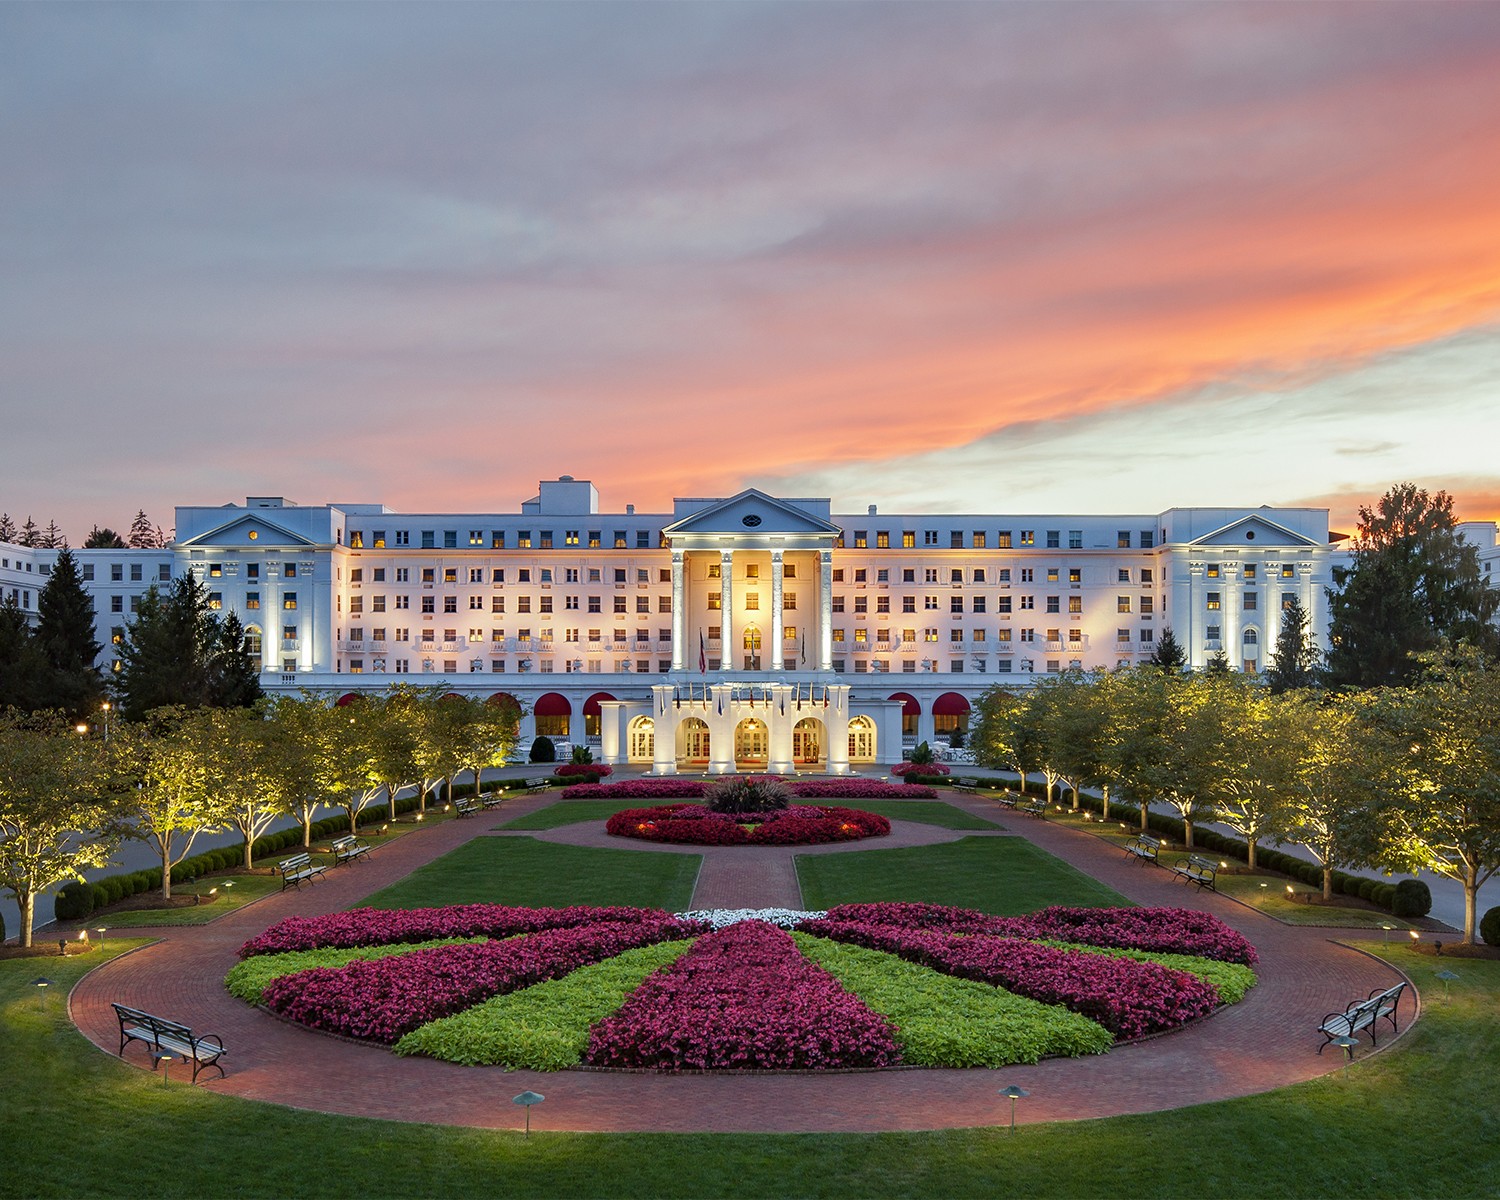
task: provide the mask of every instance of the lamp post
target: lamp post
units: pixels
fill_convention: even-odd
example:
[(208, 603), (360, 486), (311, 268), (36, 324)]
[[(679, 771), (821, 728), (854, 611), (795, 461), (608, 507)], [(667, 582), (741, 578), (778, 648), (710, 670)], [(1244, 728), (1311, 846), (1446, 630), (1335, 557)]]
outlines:
[(53, 981), (45, 977), (39, 977), (31, 981), (32, 986), (37, 989), (39, 1000), (39, 1009), (44, 1009), (46, 989), (53, 986)]
[(99, 944), (101, 949), (103, 948), (105, 939), (106, 929), (108, 927), (98, 927), (94, 930), (98, 935)]
[(1021, 1098), (1027, 1098), (1030, 1093), (1025, 1089), (1015, 1085), (1011, 1085), (999, 1090), (999, 1095), (1010, 1098), (1010, 1132), (1012, 1136), (1015, 1130), (1016, 1108), (1016, 1101)]
[(527, 1090), (514, 1097), (512, 1102), (516, 1105), (523, 1106), (525, 1110), (525, 1137), (529, 1138), (530, 1109), (534, 1105), (543, 1101), (546, 1097), (533, 1091)]
[(109, 740), (110, 732), (109, 720), (112, 709), (112, 705), (110, 701), (104, 701), (101, 706), (103, 735), (103, 740), (107, 744)]
[(1344, 1051), (1345, 1060), (1342, 1072), (1347, 1079), (1347, 1069), (1352, 1060), (1353, 1052), (1359, 1043), (1356, 1039), (1346, 1034), (1333, 1040), (1333, 1044), (1338, 1046)]
[(1456, 973), (1446, 968), (1435, 973), (1435, 977), (1443, 982), (1445, 1001), (1449, 996), (1449, 986), (1452, 981), (1458, 980), (1461, 977)]
[(165, 1052), (157, 1053), (156, 1062), (162, 1065), (163, 1069), (163, 1085), (167, 1086), (170, 1067), (170, 1063), (174, 1057), (171, 1053)]

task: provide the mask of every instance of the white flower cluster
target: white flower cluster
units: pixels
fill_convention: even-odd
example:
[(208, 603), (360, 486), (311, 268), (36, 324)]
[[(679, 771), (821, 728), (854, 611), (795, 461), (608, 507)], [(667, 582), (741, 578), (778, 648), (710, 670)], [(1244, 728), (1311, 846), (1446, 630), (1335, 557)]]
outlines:
[(687, 911), (673, 914), (680, 919), (702, 921), (708, 923), (716, 930), (744, 921), (752, 920), (761, 921), (786, 929), (796, 928), (804, 920), (820, 919), (826, 916), (826, 911), (807, 911), (782, 908), (764, 908), (760, 909), (720, 909)]

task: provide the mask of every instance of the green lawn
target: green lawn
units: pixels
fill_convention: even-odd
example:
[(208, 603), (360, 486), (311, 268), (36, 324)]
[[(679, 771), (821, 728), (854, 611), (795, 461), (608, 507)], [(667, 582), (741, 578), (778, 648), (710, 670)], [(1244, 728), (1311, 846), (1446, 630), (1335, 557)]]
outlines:
[(280, 875), (231, 874), (211, 876), (189, 885), (173, 885), (173, 896), (199, 893), (206, 896), (212, 888), (218, 889), (217, 898), (212, 903), (169, 909), (127, 909), (96, 913), (84, 921), (67, 923), (69, 927), (119, 929), (204, 924), (265, 896), (281, 891)]
[(382, 908), (410, 908), (465, 903), (496, 903), (528, 906), (633, 905), (679, 911), (688, 908), (701, 861), (697, 854), (595, 849), (549, 844), (526, 837), (480, 837), (437, 859), (398, 882), (367, 897), (362, 904)]
[[(496, 828), (523, 830), (544, 830), (580, 822), (593, 820), (601, 823), (616, 812), (626, 809), (652, 806), (652, 801), (599, 799), (595, 800), (569, 800), (561, 801), (505, 823)], [(670, 803), (674, 801), (666, 800), (660, 803)]]
[[(962, 830), (999, 830), (996, 824), (942, 801), (897, 800), (893, 801), (850, 801), (845, 805), (881, 815), (893, 820), (903, 820)], [(839, 803), (830, 799), (829, 804)]]
[(888, 900), (927, 901), (970, 908), (1002, 915), (1017, 915), (1050, 905), (1105, 906), (1129, 904), (1125, 898), (1019, 837), (970, 837), (945, 845), (797, 856), (796, 863), (805, 907), (819, 910), (835, 904)]
[[(1288, 877), (1276, 874), (1247, 874), (1220, 874), (1215, 885), (1219, 891), (1254, 907), (1272, 917), (1288, 924), (1316, 927), (1378, 929), (1387, 925), (1394, 931), (1405, 931), (1419, 927), (1386, 911), (1342, 905), (1320, 905), (1301, 902), (1287, 895)], [(1311, 890), (1300, 881), (1292, 885), (1299, 895)]]
[(1373, 946), (1425, 986), (1428, 1007), (1422, 1023), (1395, 1049), (1318, 1081), (1263, 1095), (1172, 1112), (1069, 1124), (917, 1134), (847, 1135), (586, 1135), (479, 1131), (341, 1118), (228, 1098), (122, 1064), (86, 1043), (66, 1021), (65, 990), (92, 965), (127, 948), (112, 942), (103, 954), (46, 961), (45, 971), (60, 985), (40, 995), (28, 982), (39, 973), (38, 960), (0, 961), (0, 1057), (12, 1086), (0, 1088), (0, 1121), (10, 1145), (0, 1194), (10, 1197), (319, 1197), (515, 1196), (708, 1197), (726, 1196), (1137, 1197), (1489, 1197), (1500, 1177), (1500, 1113), (1492, 1096), (1500, 1062), (1500, 962), (1455, 961), (1460, 978), (1446, 1001), (1432, 979), (1436, 961), (1401, 948)]

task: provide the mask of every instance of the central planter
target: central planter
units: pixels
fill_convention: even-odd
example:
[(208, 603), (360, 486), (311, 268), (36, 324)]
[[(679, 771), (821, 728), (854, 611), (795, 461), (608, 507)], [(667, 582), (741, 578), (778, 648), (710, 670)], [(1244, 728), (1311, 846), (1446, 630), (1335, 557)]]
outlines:
[(653, 807), (622, 810), (608, 819), (605, 831), (611, 835), (653, 842), (713, 846), (760, 845), (792, 846), (854, 841), (890, 834), (890, 822), (885, 817), (861, 810), (833, 806), (796, 805), (767, 813), (715, 813), (702, 804), (675, 803)]

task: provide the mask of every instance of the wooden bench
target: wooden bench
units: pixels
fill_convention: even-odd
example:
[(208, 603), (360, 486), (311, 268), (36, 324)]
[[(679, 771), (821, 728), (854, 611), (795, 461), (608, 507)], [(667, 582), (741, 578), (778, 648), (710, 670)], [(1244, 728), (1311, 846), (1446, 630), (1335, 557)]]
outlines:
[(1036, 817), (1045, 819), (1047, 808), (1046, 801), (1042, 799), (1020, 800), (1014, 806), (1017, 811)]
[(1341, 1037), (1354, 1037), (1362, 1030), (1369, 1030), (1373, 1045), (1378, 1045), (1377, 1026), (1380, 1019), (1389, 1019), (1394, 1032), (1399, 1032), (1398, 1016), (1399, 1002), (1407, 982), (1403, 981), (1387, 989), (1373, 991), (1366, 1000), (1351, 1003), (1344, 1011), (1328, 1014), (1319, 1026), (1319, 1032), (1324, 1033), (1325, 1041), (1318, 1049), (1318, 1054), (1330, 1043)]
[(1007, 788), (997, 794), (993, 798), (996, 803), (1004, 807), (1013, 809), (1017, 806), (1018, 795)]
[(504, 800), (504, 793), (500, 791), (493, 792), (484, 794), (478, 798), (483, 809), (488, 810), (500, 807)]
[(122, 1058), (128, 1042), (137, 1040), (148, 1046), (154, 1068), (166, 1054), (193, 1062), (192, 1080), (195, 1084), (199, 1071), (211, 1066), (219, 1070), (222, 1078), (225, 1073), (218, 1061), (227, 1051), (219, 1035), (196, 1035), (186, 1026), (116, 1002), (111, 1002), (119, 1021), (120, 1037), (119, 1053)]
[(1206, 888), (1216, 891), (1216, 875), (1219, 865), (1216, 861), (1195, 855), (1191, 855), (1177, 860), (1170, 869), (1174, 876), (1187, 883), (1195, 884), (1201, 889)]
[(371, 848), (368, 844), (351, 835), (347, 835), (332, 841), (330, 848), (335, 858), (335, 864), (340, 865), (353, 861), (362, 855), (369, 852)]
[(323, 874), (326, 868), (320, 864), (313, 863), (309, 854), (304, 852), (279, 862), (277, 868), (282, 878), (282, 892), (290, 885), (299, 888), (302, 881), (315, 879)]
[(967, 778), (963, 778), (954, 780), (951, 785), (952, 789), (967, 792), (977, 792), (978, 788), (978, 780)]
[(480, 802), (472, 797), (461, 797), (454, 800), (453, 804), (456, 816), (460, 818), (472, 815), (480, 811)]
[(1154, 835), (1146, 834), (1141, 834), (1130, 840), (1125, 847), (1125, 853), (1141, 863), (1152, 862), (1157, 862), (1162, 843), (1160, 838)]
[(525, 780), (524, 786), (527, 791), (543, 790), (551, 786), (551, 780), (543, 778)]

